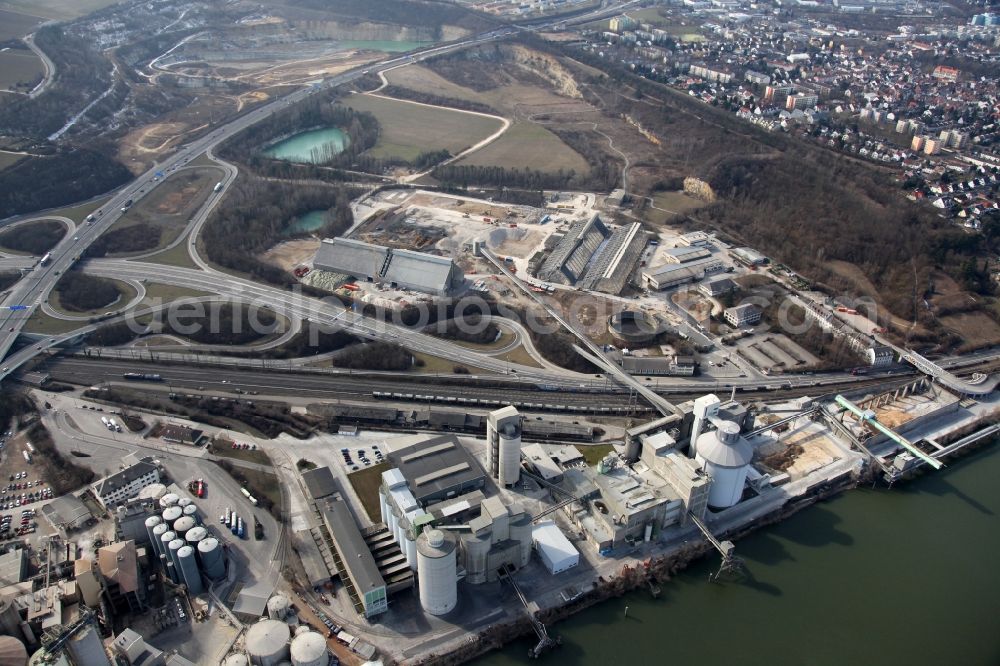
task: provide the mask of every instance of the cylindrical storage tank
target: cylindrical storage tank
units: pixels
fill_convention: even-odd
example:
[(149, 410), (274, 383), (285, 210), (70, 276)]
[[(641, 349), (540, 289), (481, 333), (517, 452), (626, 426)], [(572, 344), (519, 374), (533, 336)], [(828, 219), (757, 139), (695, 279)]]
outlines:
[(184, 516), (191, 517), (197, 523), (201, 523), (198, 514), (198, 507), (194, 504), (189, 504), (183, 508), (183, 512)]
[(178, 503), (179, 499), (178, 495), (174, 493), (167, 493), (160, 498), (159, 503), (161, 508), (165, 509), (169, 507), (174, 506)]
[(275, 594), (267, 601), (267, 611), (269, 619), (278, 620), (284, 620), (289, 610), (290, 603), (288, 598), (282, 594)]
[(104, 648), (103, 642), (95, 622), (93, 622), (76, 631), (63, 645), (70, 658), (71, 662), (75, 664), (110, 664)]
[(177, 538), (177, 539), (172, 540), (167, 544), (168, 550), (168, 558), (174, 563), (175, 567), (179, 567), (178, 551), (186, 544), (182, 539)]
[(189, 498), (185, 497), (181, 497), (178, 501), (177, 506), (181, 507), (182, 509), (188, 505), (192, 504), (193, 500)]
[(169, 579), (176, 584), (181, 582), (176, 565), (165, 555), (160, 556), (162, 566)]
[(186, 541), (193, 546), (208, 536), (207, 530), (201, 526), (195, 526), (188, 531), (185, 537)]
[(14, 596), (4, 598), (0, 598), (0, 630), (10, 636), (18, 637), (23, 635), (20, 629), (21, 617), (17, 606), (14, 601)]
[(513, 423), (506, 423), (499, 432), (499, 481), (501, 485), (508, 486), (514, 485), (519, 481), (521, 465), (521, 429), (519, 424)]
[(183, 539), (189, 530), (195, 527), (195, 522), (193, 518), (189, 516), (182, 516), (173, 523), (173, 530), (177, 533), (178, 537)]
[(166, 508), (162, 513), (163, 521), (169, 525), (171, 525), (183, 515), (183, 509), (176, 505)]
[(177, 538), (176, 532), (170, 531), (166, 531), (161, 534), (160, 539), (160, 545), (161, 553), (169, 556), (169, 550), (168, 546), (170, 542)]
[(230, 656), (226, 658), (224, 662), (224, 666), (248, 666), (249, 662), (247, 657), (243, 654), (237, 653)]
[(488, 553), (491, 547), (491, 530), (483, 529), (476, 533), (467, 533), (462, 535), (463, 557), (463, 565), (466, 570), (466, 581), (472, 584), (478, 584), (485, 583), (487, 578), (486, 574)]
[(145, 524), (146, 532), (155, 553), (159, 554), (156, 546), (156, 540), (153, 531), (156, 526), (162, 523), (162, 519), (158, 516), (151, 516), (145, 520)]
[(293, 639), (290, 646), (291, 660), (293, 666), (327, 666), (329, 659), (326, 641), (319, 633), (310, 631), (298, 635)]
[(26, 648), (22, 642), (13, 636), (8, 635), (4, 635), (0, 637), (0, 666), (24, 666), (27, 662), (28, 657)]
[(400, 513), (397, 508), (391, 508), (389, 518), (389, 531), (394, 541), (398, 542), (398, 536)]
[(411, 570), (416, 571), (418, 564), (416, 544), (416, 539), (410, 531), (405, 536), (405, 546), (403, 549), (407, 564)]
[(156, 555), (165, 554), (162, 541), (162, 535), (168, 531), (168, 526), (161, 522), (154, 527), (152, 532), (153, 538), (153, 545)]
[(383, 488), (381, 486), (379, 489), (380, 517), (383, 524), (388, 524), (388, 514), (389, 512), (387, 498)]
[(141, 501), (158, 501), (166, 494), (167, 490), (165, 485), (161, 483), (155, 483), (141, 489), (137, 498)]
[(736, 504), (742, 495), (753, 453), (752, 447), (740, 436), (739, 424), (731, 421), (721, 421), (715, 431), (704, 433), (697, 438), (696, 447), (696, 460), (712, 479), (707, 503), (713, 508), (727, 508)]
[(222, 579), (225, 575), (225, 562), (222, 548), (218, 540), (213, 537), (208, 537), (198, 542), (197, 547), (202, 569), (209, 578), (214, 581)]
[(634, 463), (639, 460), (641, 453), (641, 443), (639, 437), (635, 437), (626, 435), (625, 446), (625, 458), (627, 462)]
[(509, 538), (513, 541), (519, 542), (519, 553), (520, 559), (516, 566), (519, 568), (524, 567), (530, 562), (532, 547), (532, 526), (531, 515), (525, 512), (510, 520), (509, 525)]
[(186, 586), (190, 594), (195, 595), (200, 594), (203, 590), (201, 578), (195, 556), (195, 550), (191, 546), (185, 545), (180, 548), (177, 553), (180, 573)]
[(294, 630), (294, 635), (297, 636), (302, 634), (307, 633), (311, 630), (309, 626), (305, 625), (300, 625)]
[(266, 619), (256, 623), (246, 632), (245, 647), (251, 663), (255, 666), (277, 666), (280, 662), (288, 659), (290, 654), (288, 642), (290, 635), (290, 630), (287, 624), (276, 620)]
[(456, 544), (455, 537), (449, 533), (442, 530), (432, 529), (421, 534), (417, 539), (419, 600), (424, 611), (433, 615), (443, 615), (453, 610), (457, 603)]

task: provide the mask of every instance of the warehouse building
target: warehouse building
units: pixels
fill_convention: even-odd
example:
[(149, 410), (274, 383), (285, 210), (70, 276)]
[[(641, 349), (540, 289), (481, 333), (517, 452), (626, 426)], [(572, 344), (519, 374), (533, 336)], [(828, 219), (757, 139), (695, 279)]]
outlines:
[(707, 248), (696, 246), (681, 246), (679, 247), (671, 248), (664, 251), (664, 258), (667, 263), (677, 264), (681, 264), (711, 256), (711, 252)]
[(546, 520), (539, 523), (532, 528), (532, 540), (535, 548), (544, 564), (551, 574), (558, 574), (579, 564), (579, 552), (565, 536), (553, 520)]
[(388, 608), (386, 583), (364, 538), (347, 505), (339, 495), (334, 495), (320, 504), (324, 525), (330, 538), (341, 577), (358, 610), (368, 619), (385, 612)]
[(700, 280), (709, 275), (726, 270), (725, 263), (712, 257), (680, 264), (668, 263), (647, 269), (642, 272), (642, 282), (649, 290), (663, 290)]
[(407, 289), (437, 295), (449, 295), (464, 285), (464, 274), (451, 259), (409, 250), (384, 247), (346, 238), (323, 239), (314, 257), (313, 264), (315, 269), (349, 276), (356, 279), (388, 285), (394, 288)]
[(620, 293), (628, 281), (639, 260), (648, 240), (648, 234), (643, 232), (639, 223), (619, 227), (614, 231), (606, 244), (595, 253), (582, 279), (577, 286), (583, 289), (599, 291), (616, 295)]
[(470, 453), (460, 444), (455, 436), (443, 435), (400, 449), (389, 454), (388, 459), (402, 474), (406, 480), (407, 486), (421, 506), (485, 487), (486, 474)]
[(539, 279), (549, 282), (572, 285), (581, 279), (592, 257), (610, 236), (610, 232), (596, 213), (591, 218), (574, 223), (560, 241), (538, 272)]

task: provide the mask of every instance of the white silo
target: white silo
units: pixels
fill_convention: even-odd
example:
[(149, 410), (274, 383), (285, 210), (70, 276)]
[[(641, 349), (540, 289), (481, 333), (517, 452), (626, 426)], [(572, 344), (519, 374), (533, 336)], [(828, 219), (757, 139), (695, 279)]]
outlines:
[(417, 538), (419, 600), (424, 611), (433, 615), (443, 615), (453, 610), (457, 603), (456, 543), (453, 535), (442, 530), (432, 529), (424, 532)]
[(180, 563), (178, 557), (178, 552), (186, 543), (181, 539), (177, 538), (172, 540), (167, 544), (168, 550), (168, 557), (173, 563), (176, 569), (174, 570), (179, 570)]
[(289, 646), (290, 630), (287, 624), (278, 620), (265, 619), (257, 622), (246, 632), (245, 647), (251, 664), (255, 666), (276, 666), (281, 662), (289, 658)]
[(383, 487), (380, 486), (379, 491), (380, 514), (381, 522), (388, 525), (388, 516), (389, 512), (387, 498)]
[(171, 525), (183, 515), (183, 509), (176, 505), (166, 508), (162, 513), (163, 520), (166, 524)]
[(153, 547), (157, 555), (165, 554), (165, 549), (163, 548), (162, 535), (168, 531), (168, 526), (161, 522), (154, 527), (152, 531), (153, 540)]
[(157, 502), (166, 494), (167, 490), (165, 485), (161, 483), (154, 483), (141, 489), (137, 497), (139, 501), (155, 501)]
[(180, 581), (176, 566), (166, 554), (159, 556), (161, 567), (169, 579), (176, 584)]
[(327, 666), (329, 659), (326, 640), (317, 632), (309, 631), (295, 636), (290, 645), (291, 663), (295, 666)]
[(288, 597), (282, 594), (275, 594), (267, 601), (267, 613), (269, 618), (275, 620), (284, 620), (288, 613), (290, 604)]
[(160, 536), (160, 552), (164, 554), (169, 556), (169, 550), (168, 546), (170, 542), (177, 538), (176, 533), (170, 530), (163, 532)]
[(222, 579), (225, 575), (225, 562), (222, 548), (218, 540), (213, 537), (207, 537), (199, 542), (197, 547), (202, 569), (210, 580), (216, 581)]
[(405, 556), (407, 564), (411, 570), (416, 571), (418, 563), (416, 543), (416, 539), (411, 531), (408, 531), (405, 536), (405, 545), (402, 549)]
[(752, 447), (741, 437), (739, 425), (731, 421), (720, 421), (715, 431), (705, 433), (699, 436), (696, 443), (697, 451), (696, 460), (712, 480), (707, 503), (714, 508), (725, 508), (735, 505), (741, 498), (753, 453)]
[(185, 536), (185, 540), (191, 545), (194, 546), (209, 535), (207, 531), (203, 526), (195, 526), (190, 529)]
[(189, 516), (182, 516), (173, 522), (173, 530), (177, 533), (178, 537), (183, 539), (189, 530), (193, 529), (195, 526), (195, 522), (193, 518)]
[(526, 567), (530, 560), (533, 542), (532, 539), (532, 533), (533, 527), (531, 515), (526, 512), (521, 511), (521, 513), (513, 515), (509, 522), (509, 540), (519, 542), (520, 546), (519, 551), (520, 561), (516, 564), (516, 568)]
[(395, 542), (399, 544), (400, 526), (401, 514), (398, 508), (392, 507), (390, 511), (390, 519), (389, 528), (390, 534)]
[(156, 544), (156, 539), (153, 532), (156, 526), (162, 523), (162, 519), (158, 516), (151, 516), (146, 519), (145, 524), (146, 532), (151, 544), (153, 546), (155, 554), (159, 554)]
[(521, 444), (521, 417), (514, 406), (508, 406), (489, 413), (487, 421), (487, 467), (490, 474), (502, 486), (512, 486), (518, 482), (520, 474)]
[(488, 554), (492, 544), (492, 531), (488, 528), (483, 528), (476, 532), (465, 533), (461, 536), (463, 555), (463, 566), (466, 571), (466, 582), (473, 584), (480, 584), (487, 581), (487, 566)]
[(195, 550), (190, 546), (185, 545), (178, 550), (177, 554), (179, 562), (179, 569), (184, 582), (187, 586), (190, 594), (195, 595), (200, 594), (203, 590), (202, 582), (195, 555)]
[(160, 498), (159, 501), (161, 508), (165, 509), (169, 507), (174, 506), (178, 503), (179, 499), (178, 495), (174, 493), (167, 493)]
[(229, 656), (223, 662), (224, 666), (248, 666), (249, 662), (247, 656), (241, 653), (237, 653)]
[(178, 500), (177, 506), (181, 507), (182, 509), (187, 506), (191, 504), (193, 500), (187, 497), (180, 497)]
[(200, 523), (200, 518), (198, 514), (198, 509), (196, 505), (192, 503), (193, 504), (189, 504), (183, 508), (183, 512), (184, 516), (191, 517), (196, 523)]

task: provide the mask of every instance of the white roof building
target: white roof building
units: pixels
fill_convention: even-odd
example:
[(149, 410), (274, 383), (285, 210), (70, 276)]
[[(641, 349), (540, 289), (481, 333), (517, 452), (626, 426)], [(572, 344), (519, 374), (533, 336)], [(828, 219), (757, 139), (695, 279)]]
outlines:
[(576, 566), (579, 562), (579, 552), (565, 536), (553, 520), (538, 522), (532, 529), (532, 541), (535, 548), (545, 565), (552, 574), (557, 574)]

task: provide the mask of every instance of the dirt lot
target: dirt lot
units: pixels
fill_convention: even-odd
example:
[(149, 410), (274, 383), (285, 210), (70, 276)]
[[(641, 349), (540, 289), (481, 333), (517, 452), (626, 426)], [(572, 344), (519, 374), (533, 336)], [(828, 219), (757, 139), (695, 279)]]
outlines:
[(808, 429), (800, 429), (784, 437), (778, 442), (761, 448), (757, 453), (763, 457), (781, 452), (789, 447), (798, 446), (802, 447), (802, 451), (785, 470), (793, 481), (803, 477), (816, 470), (832, 462), (839, 457), (839, 451), (834, 443), (826, 434)]
[(291, 272), (295, 267), (311, 262), (314, 255), (320, 244), (320, 241), (310, 239), (283, 241), (259, 256), (261, 260)]
[(972, 313), (963, 313), (942, 317), (940, 321), (944, 327), (955, 332), (961, 336), (965, 342), (960, 350), (969, 350), (997, 344), (1000, 339), (1000, 325), (987, 314), (978, 312)]

